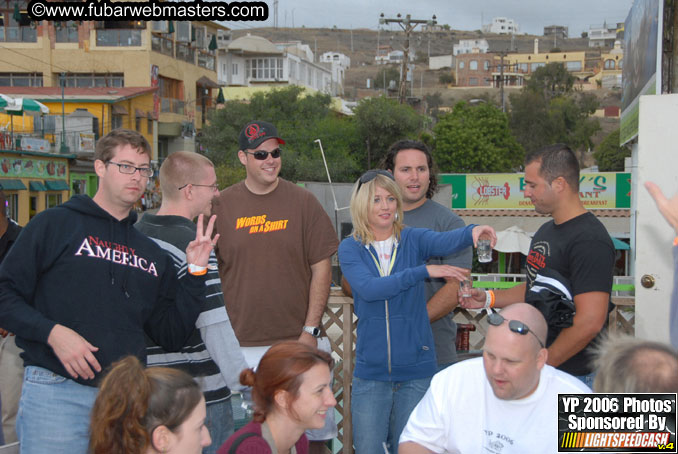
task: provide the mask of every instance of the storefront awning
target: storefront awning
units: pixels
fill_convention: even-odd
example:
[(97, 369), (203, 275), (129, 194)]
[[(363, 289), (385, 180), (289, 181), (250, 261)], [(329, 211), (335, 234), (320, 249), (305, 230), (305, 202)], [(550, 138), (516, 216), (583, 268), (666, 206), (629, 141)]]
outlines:
[(15, 179), (0, 179), (0, 187), (4, 190), (26, 190), (27, 188), (26, 187), (21, 180)]
[(45, 180), (45, 185), (48, 191), (53, 191), (70, 190), (69, 186), (65, 181), (61, 180)]
[(112, 107), (112, 115), (128, 115), (128, 113), (127, 109), (123, 106), (118, 104), (114, 104)]
[(29, 183), (29, 187), (30, 191), (45, 191), (47, 190), (45, 186), (42, 182), (36, 181), (30, 181)]

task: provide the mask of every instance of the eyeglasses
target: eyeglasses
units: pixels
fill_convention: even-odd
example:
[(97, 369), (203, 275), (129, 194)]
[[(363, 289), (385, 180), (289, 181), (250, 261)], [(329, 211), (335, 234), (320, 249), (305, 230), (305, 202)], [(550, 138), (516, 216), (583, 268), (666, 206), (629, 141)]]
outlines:
[(542, 349), (546, 347), (541, 340), (537, 336), (526, 324), (520, 321), (516, 320), (507, 320), (501, 315), (495, 312), (491, 312), (487, 317), (489, 324), (493, 326), (499, 326), (505, 321), (509, 321), (509, 328), (512, 332), (523, 335), (532, 334), (538, 342)]
[(267, 159), (268, 155), (270, 154), (272, 158), (276, 159), (280, 157), (282, 152), (282, 148), (277, 148), (269, 152), (263, 150), (259, 150), (254, 152), (246, 151), (248, 150), (243, 150), (245, 153), (253, 155), (253, 157), (257, 160), (263, 160)]
[(378, 175), (382, 175), (387, 177), (394, 181), (396, 180), (393, 175), (389, 172), (385, 170), (377, 169), (375, 170), (369, 170), (362, 175), (359, 180), (358, 189), (359, 191), (363, 184), (367, 183), (375, 179)]
[(132, 165), (128, 164), (123, 164), (111, 161), (109, 161), (105, 164), (112, 164), (117, 165), (120, 173), (125, 174), (133, 174), (138, 170), (140, 174), (143, 177), (151, 178), (154, 174), (154, 170), (149, 167), (136, 167)]
[(211, 185), (195, 184), (191, 183), (187, 183), (182, 186), (177, 188), (177, 190), (181, 190), (188, 186), (189, 185), (200, 187), (206, 187), (210, 188), (214, 191), (218, 191), (219, 189), (219, 187), (217, 183)]

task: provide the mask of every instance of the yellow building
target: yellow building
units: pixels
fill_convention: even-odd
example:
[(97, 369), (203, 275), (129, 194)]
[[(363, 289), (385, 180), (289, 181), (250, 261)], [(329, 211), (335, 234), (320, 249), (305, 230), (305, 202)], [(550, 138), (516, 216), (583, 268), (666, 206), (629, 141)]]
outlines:
[[(157, 88), (153, 101), (141, 111), (154, 120), (153, 132), (150, 138), (154, 151), (154, 158), (160, 160), (170, 152), (181, 149), (195, 150), (195, 134), (204, 124), (203, 111), (213, 107), (216, 96), (216, 38), (218, 30), (227, 30), (215, 22), (161, 21), (154, 22), (134, 21), (94, 21), (32, 22), (25, 13), (27, 1), (16, 1), (26, 20), (16, 22), (13, 12), (14, 3), (2, 3), (0, 10), (5, 25), (0, 30), (0, 46), (3, 57), (0, 61), (0, 94), (4, 87), (59, 87), (63, 78), (66, 87), (81, 88)], [(117, 125), (102, 123), (113, 127)]]

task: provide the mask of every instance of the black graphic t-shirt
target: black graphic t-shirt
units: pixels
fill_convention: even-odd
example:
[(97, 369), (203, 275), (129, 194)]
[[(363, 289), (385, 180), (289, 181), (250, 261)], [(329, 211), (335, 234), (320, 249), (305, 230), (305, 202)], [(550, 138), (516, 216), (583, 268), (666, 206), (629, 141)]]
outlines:
[[(602, 223), (592, 213), (588, 212), (558, 225), (552, 220), (542, 225), (533, 238), (527, 260), (527, 292), (531, 288), (538, 273), (547, 268), (556, 271), (569, 280), (573, 298), (577, 295), (590, 292), (602, 292), (611, 293), (615, 252), (611, 238)], [(584, 348), (557, 368), (574, 375), (583, 375), (591, 372), (590, 358), (592, 346), (596, 341), (597, 337)], [(555, 329), (549, 325), (549, 330)]]

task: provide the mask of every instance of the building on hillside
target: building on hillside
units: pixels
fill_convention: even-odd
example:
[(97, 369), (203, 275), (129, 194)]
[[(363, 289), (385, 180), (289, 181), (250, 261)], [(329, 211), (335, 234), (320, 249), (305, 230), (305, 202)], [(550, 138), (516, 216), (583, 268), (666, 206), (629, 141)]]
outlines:
[(226, 28), (213, 22), (167, 21), (31, 21), (26, 12), (27, 0), (20, 0), (15, 3), (23, 17), (18, 23), (13, 16), (13, 5), (5, 2), (1, 12), (6, 21), (0, 31), (5, 58), (0, 61), (0, 93), (3, 86), (60, 87), (62, 77), (67, 88), (108, 88), (112, 91), (126, 87), (156, 89), (153, 102), (145, 111), (153, 117), (154, 129), (149, 138), (153, 148), (153, 159), (160, 160), (175, 149), (195, 150), (195, 133), (204, 125), (203, 111), (212, 107), (216, 92), (216, 34)]
[(484, 33), (507, 34), (517, 34), (519, 31), (519, 27), (517, 23), (512, 19), (504, 17), (494, 17), (491, 23), (482, 25), (482, 30)]
[(489, 50), (489, 45), (486, 39), (462, 39), (458, 43), (453, 45), (453, 55), (455, 56), (460, 54), (471, 53), (487, 53)]
[(332, 84), (333, 86), (332, 93), (341, 95), (344, 93), (344, 89), (343, 89), (346, 71), (350, 68), (351, 62), (349, 57), (339, 52), (325, 52), (320, 57), (320, 63), (329, 64), (332, 72)]
[(555, 37), (558, 39), (568, 39), (568, 27), (560, 25), (551, 25), (544, 27), (543, 32), (544, 37)]
[(616, 41), (613, 49), (606, 53), (605, 52), (601, 53), (600, 78), (602, 88), (622, 88), (622, 73), (624, 57), (624, 53), (621, 41)]
[(491, 53), (480, 53), (459, 54), (455, 58), (456, 62), (455, 73), (455, 77), (456, 85), (463, 87), (490, 86), (492, 83), (492, 72), (495, 66), (495, 54)]
[[(388, 46), (381, 46), (374, 61), (378, 64), (399, 64), (403, 62), (404, 56), (404, 51), (400, 50), (393, 50)], [(414, 49), (410, 49), (408, 56), (408, 61), (413, 62), (416, 58), (416, 53)]]
[(330, 66), (326, 64), (315, 63), (313, 53), (308, 45), (296, 41), (287, 43), (273, 43), (265, 38), (248, 34), (232, 41), (227, 47), (226, 51), (219, 53), (219, 80), (223, 85), (237, 87), (276, 86), (298, 85), (316, 91), (333, 94), (333, 90), (338, 84), (333, 84), (332, 71)]
[(445, 68), (455, 68), (455, 57), (452, 55), (442, 55), (440, 56), (435, 56), (429, 57), (429, 70), (437, 70)]
[[(589, 43), (589, 47), (614, 48), (614, 42), (619, 39), (617, 36), (617, 31), (620, 25), (623, 34), (624, 23), (620, 23), (610, 27), (606, 22), (601, 26), (590, 26), (588, 34)], [(623, 35), (621, 39), (623, 40)]]

